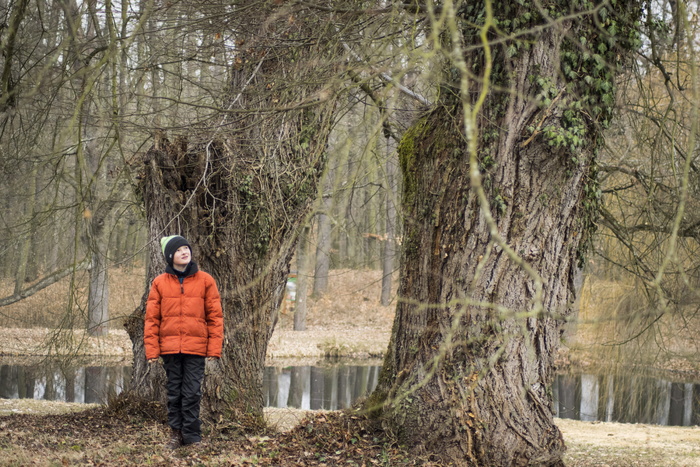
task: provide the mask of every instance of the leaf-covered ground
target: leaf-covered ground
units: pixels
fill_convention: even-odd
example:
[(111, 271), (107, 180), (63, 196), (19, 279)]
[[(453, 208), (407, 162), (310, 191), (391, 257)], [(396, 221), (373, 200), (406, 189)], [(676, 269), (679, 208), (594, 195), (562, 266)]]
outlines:
[(124, 412), (108, 408), (98, 407), (79, 412), (55, 415), (16, 414), (0, 417), (0, 466), (44, 465), (100, 465), (111, 466), (154, 465), (272, 466), (301, 465), (315, 466), (430, 465), (426, 460), (410, 456), (387, 440), (364, 416), (350, 412), (322, 412), (305, 419), (291, 430), (284, 432), (271, 430), (253, 435), (241, 433), (213, 433), (206, 437), (204, 445), (195, 447), (187, 446), (171, 451), (164, 447), (168, 432), (167, 426), (146, 413)]
[[(239, 432), (210, 433), (201, 447), (185, 447), (172, 451), (164, 448), (169, 431), (163, 420), (149, 410), (123, 410), (112, 407), (93, 407), (83, 411), (49, 415), (19, 414), (0, 416), (0, 466), (98, 465), (103, 466), (397, 466), (440, 466), (430, 459), (413, 456), (397, 446), (361, 414), (352, 411), (316, 412), (290, 412), (288, 421), (275, 429), (274, 420), (267, 431), (251, 434)], [(564, 461), (568, 467), (607, 466), (651, 467), (664, 466), (700, 466), (700, 429), (696, 427), (667, 427), (612, 423), (594, 423), (558, 419), (557, 423), (564, 435), (568, 448)]]

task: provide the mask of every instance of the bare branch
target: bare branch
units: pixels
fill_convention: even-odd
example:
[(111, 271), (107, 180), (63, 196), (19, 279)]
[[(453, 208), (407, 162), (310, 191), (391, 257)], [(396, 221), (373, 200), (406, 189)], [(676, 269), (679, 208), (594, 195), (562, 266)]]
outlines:
[(77, 271), (84, 270), (88, 268), (90, 264), (90, 259), (86, 258), (76, 265), (55, 272), (44, 278), (32, 286), (10, 296), (0, 299), (0, 308), (17, 302), (32, 295), (57, 282), (63, 278)]

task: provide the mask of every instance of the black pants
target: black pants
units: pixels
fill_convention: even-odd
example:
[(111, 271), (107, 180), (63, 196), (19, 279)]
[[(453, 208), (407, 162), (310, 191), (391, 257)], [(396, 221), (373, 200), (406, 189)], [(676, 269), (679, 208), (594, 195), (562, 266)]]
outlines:
[(205, 357), (185, 354), (162, 355), (167, 376), (168, 410), (168, 425), (175, 430), (181, 430), (184, 444), (188, 444), (201, 441), (201, 422), (199, 418), (201, 395), (201, 384), (203, 379), (205, 366)]

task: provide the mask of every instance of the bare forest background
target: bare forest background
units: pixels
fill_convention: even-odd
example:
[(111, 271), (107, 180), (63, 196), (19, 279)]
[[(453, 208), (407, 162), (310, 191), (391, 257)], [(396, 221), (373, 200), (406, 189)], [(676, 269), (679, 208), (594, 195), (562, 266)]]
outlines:
[[(36, 11), (21, 2), (3, 6), (6, 27), (14, 19), (20, 29), (6, 46), (20, 63), (6, 62), (6, 93), (3, 98), (3, 147), (2, 170), (8, 181), (3, 184), (2, 239), (2, 326), (16, 327), (85, 328), (94, 336), (122, 327), (120, 319), (134, 310), (145, 287), (146, 248), (157, 239), (147, 238), (143, 206), (134, 193), (144, 153), (153, 142), (156, 133), (175, 139), (188, 127), (216, 129), (219, 100), (227, 88), (227, 73), (236, 58), (236, 45), (218, 31), (222, 28), (203, 12), (190, 11), (185, 3), (168, 6), (148, 3), (113, 5), (67, 2), (42, 2)], [(331, 268), (382, 269), (387, 272), (381, 300), (386, 305), (391, 299), (391, 275), (397, 264), (396, 240), (397, 164), (394, 142), (382, 133), (377, 109), (361, 91), (347, 97), (342, 121), (337, 123), (328, 151), (329, 162), (313, 216), (309, 219), (293, 271), (300, 286), (319, 297), (326, 292)], [(52, 296), (38, 309), (15, 311), (23, 299), (62, 281), (64, 297)], [(181, 231), (178, 225), (170, 225), (163, 235)], [(119, 306), (110, 308), (115, 292)], [(110, 286), (109, 278), (113, 273), (119, 279)], [(135, 298), (132, 302), (119, 299), (124, 296)]]
[[(134, 190), (145, 150), (151, 146), (158, 131), (173, 139), (190, 128), (217, 129), (219, 108), (239, 46), (215, 12), (227, 6), (215, 4), (203, 9), (198, 3), (31, 1), (23, 0), (1, 4), (3, 53), (0, 141), (3, 209), (0, 224), (0, 325), (7, 327), (44, 327), (54, 329), (87, 329), (93, 336), (119, 329), (144, 290), (148, 242), (143, 207)], [(693, 50), (697, 36), (698, 3), (688, 2), (685, 21), (679, 20), (671, 4), (651, 1), (644, 47), (619, 81), (618, 118), (608, 131), (598, 164), (599, 185), (590, 184), (602, 213), (582, 270), (584, 279), (581, 322), (590, 325), (602, 322), (613, 335), (597, 336), (613, 353), (673, 358), (684, 348), (683, 358), (693, 359), (697, 349), (677, 339), (694, 334), (698, 300), (698, 171), (695, 146), (696, 72)], [(306, 292), (322, 297), (334, 269), (379, 270), (382, 283), (380, 303), (387, 306), (396, 296), (392, 285), (401, 251), (397, 139), (430, 97), (422, 84), (432, 79), (417, 50), (396, 61), (396, 51), (409, 46), (389, 39), (377, 40), (362, 50), (348, 50), (348, 60), (363, 61), (363, 72), (379, 78), (376, 82), (355, 75), (360, 85), (345, 96), (341, 119), (334, 125), (327, 151), (328, 162), (312, 213), (302, 232), (293, 269), (300, 297)], [(21, 301), (46, 288), (57, 291), (27, 308)], [(180, 231), (174, 223), (163, 235)], [(635, 350), (649, 344), (651, 354)], [(303, 298), (299, 320), (298, 326), (303, 327)]]
[[(0, 201), (0, 326), (10, 328), (49, 328), (58, 334), (82, 330), (96, 337), (123, 330), (123, 321), (141, 304), (155, 241), (147, 224), (142, 183), (147, 152), (162, 145), (200, 145), (209, 158), (210, 142), (249, 116), (250, 108), (238, 108), (239, 100), (258, 105), (249, 92), (253, 76), (265, 73), (263, 56), (243, 53), (248, 45), (232, 27), (231, 17), (243, 18), (259, 7), (286, 3), (274, 2), (0, 0)], [(563, 361), (618, 367), (697, 369), (700, 292), (700, 166), (697, 137), (700, 82), (697, 73), (700, 2), (641, 1), (636, 50), (621, 70), (605, 58), (622, 26), (607, 16), (618, 4), (613, 0), (589, 5), (596, 19), (614, 39), (592, 44), (583, 35), (577, 42), (581, 53), (598, 66), (599, 76), (563, 64), (560, 74), (596, 89), (597, 100), (557, 110), (573, 122), (582, 106), (614, 108), (614, 117), (597, 123), (604, 137), (591, 176), (584, 184), (585, 221), (589, 227), (576, 278), (578, 314), (568, 321)], [(380, 292), (372, 300), (384, 307), (397, 305), (397, 282), (405, 231), (401, 201), (404, 191), (397, 149), (406, 133), (448, 90), (433, 85), (438, 78), (431, 26), (442, 25), (442, 2), (363, 2), (347, 31), (339, 29), (331, 65), (320, 55), (309, 67), (332, 68), (334, 82), (303, 81), (309, 91), (294, 102), (296, 112), (338, 95), (326, 142), (304, 136), (303, 123), (292, 151), (319, 151), (324, 162), (310, 212), (286, 238), (294, 246), (289, 277), (297, 288), (292, 327), (304, 330), (306, 297), (323, 298), (332, 280), (372, 271)], [(519, 146), (524, 149), (535, 138), (545, 138), (550, 147), (576, 151), (586, 137), (549, 126), (547, 111), (527, 126), (530, 136)], [(300, 18), (290, 9), (274, 10), (259, 29), (273, 38), (281, 21), (291, 31)], [(562, 96), (555, 84), (542, 77), (534, 84), (541, 109), (555, 108)], [(276, 104), (274, 92), (293, 92), (295, 83), (270, 80), (255, 88), (268, 105)], [(505, 212), (512, 201), (484, 181), (493, 213)], [(511, 18), (493, 26), (495, 31), (511, 31), (530, 18)], [(174, 216), (158, 234), (183, 233), (181, 219)], [(254, 177), (238, 180), (240, 191), (262, 190)], [(486, 173), (496, 163), (480, 153), (480, 169)], [(205, 221), (217, 224), (217, 194), (212, 192), (213, 213)], [(478, 136), (485, 146), (502, 136), (488, 132)], [(281, 101), (279, 108), (262, 112), (291, 113), (289, 101)], [(501, 52), (510, 58), (520, 53), (514, 44)], [(262, 227), (258, 234), (266, 241), (277, 233)], [(250, 69), (250, 81), (240, 81), (236, 72)], [(543, 6), (536, 1), (531, 8), (546, 17)], [(319, 3), (314, 10), (326, 12), (330, 8)], [(337, 15), (353, 10), (340, 5)], [(404, 19), (409, 14), (423, 18), (418, 21)], [(514, 252), (527, 260), (530, 251)], [(542, 207), (552, 201), (542, 194)]]

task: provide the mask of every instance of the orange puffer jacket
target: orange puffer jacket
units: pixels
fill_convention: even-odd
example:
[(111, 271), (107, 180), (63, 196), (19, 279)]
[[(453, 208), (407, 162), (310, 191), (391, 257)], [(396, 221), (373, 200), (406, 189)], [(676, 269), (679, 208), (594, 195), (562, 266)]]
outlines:
[(198, 271), (195, 264), (190, 275), (183, 278), (168, 272), (161, 274), (153, 280), (147, 301), (144, 329), (144, 343), (147, 360), (157, 358), (161, 355), (181, 353), (210, 357), (220, 357), (223, 339), (223, 316), (219, 291), (213, 277), (204, 271)]

